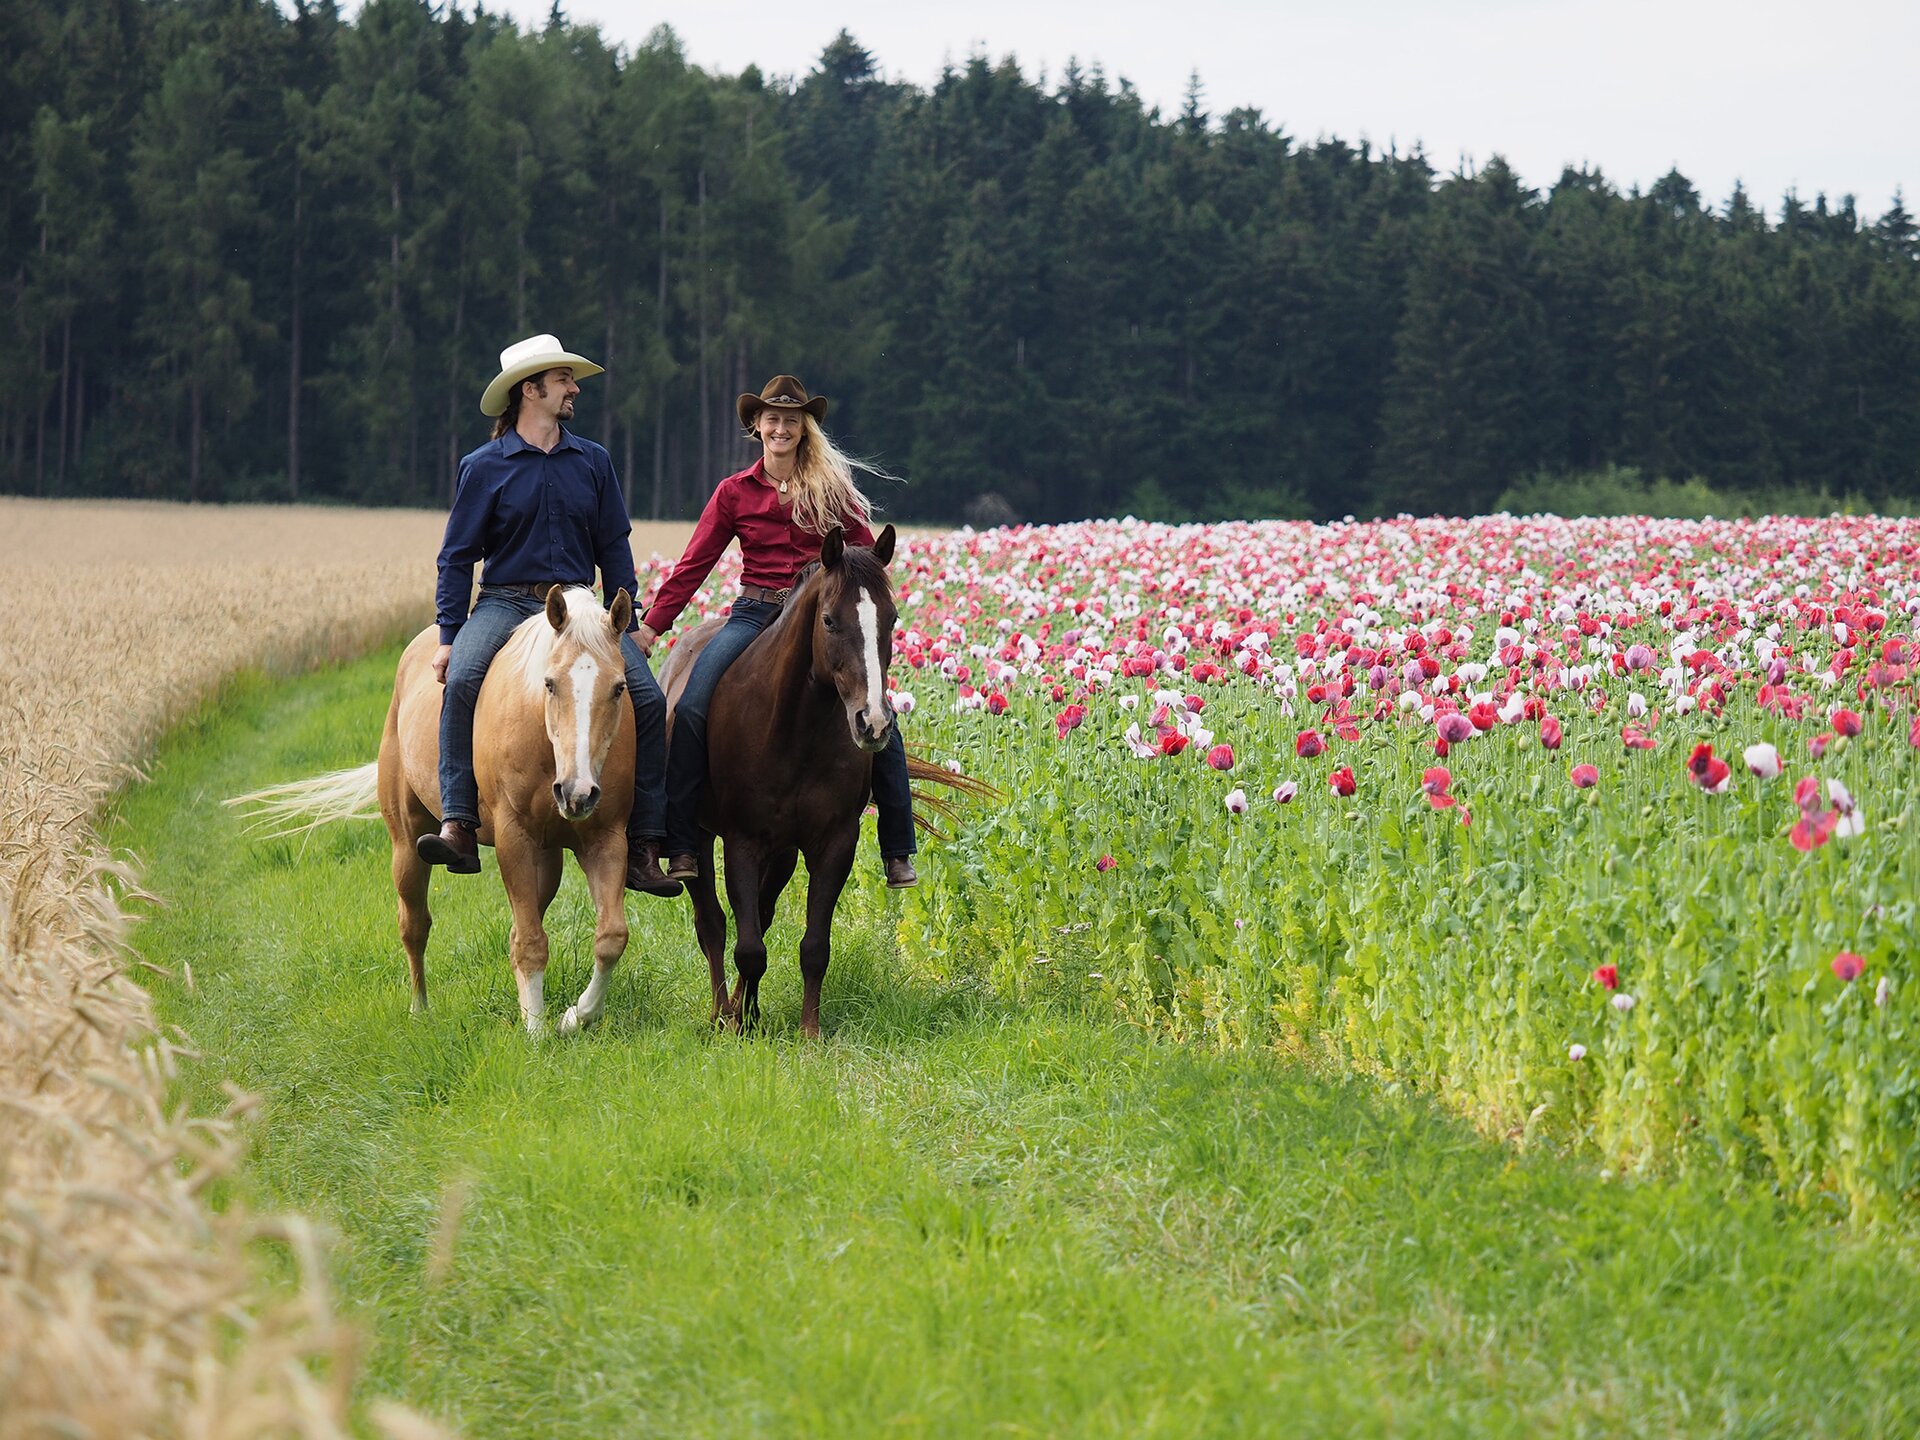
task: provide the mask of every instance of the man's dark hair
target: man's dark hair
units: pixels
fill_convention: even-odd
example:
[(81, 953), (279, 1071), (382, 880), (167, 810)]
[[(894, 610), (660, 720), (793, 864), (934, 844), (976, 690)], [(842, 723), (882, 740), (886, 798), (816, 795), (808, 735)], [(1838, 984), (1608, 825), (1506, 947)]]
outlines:
[(538, 394), (543, 398), (546, 394), (547, 376), (552, 371), (543, 371), (536, 375), (526, 377), (514, 385), (508, 398), (507, 407), (496, 420), (491, 438), (497, 440), (516, 427), (524, 395), (523, 386), (529, 384), (534, 385)]

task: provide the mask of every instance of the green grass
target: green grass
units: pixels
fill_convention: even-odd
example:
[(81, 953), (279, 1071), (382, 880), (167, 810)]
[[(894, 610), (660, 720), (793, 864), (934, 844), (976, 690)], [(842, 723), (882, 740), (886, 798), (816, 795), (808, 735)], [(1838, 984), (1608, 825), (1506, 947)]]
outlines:
[[(394, 658), (391, 654), (291, 685), (242, 680), (175, 736), (111, 818), (110, 838), (140, 855), (162, 904), (140, 930), (141, 951), (178, 978), (152, 982), (164, 1020), (185, 1025), (207, 1057), (183, 1083), (193, 1104), (215, 1109), (225, 1076), (267, 1098), (241, 1189), (252, 1204), (315, 1212), (338, 1228), (337, 1282), (370, 1335), (363, 1393), (401, 1397), (479, 1436), (661, 1434), (1911, 1435), (1920, 1425), (1920, 1383), (1911, 1360), (1920, 1296), (1910, 1244), (1896, 1232), (1843, 1233), (1761, 1196), (1728, 1198), (1708, 1183), (1611, 1184), (1589, 1167), (1488, 1143), (1424, 1103), (1252, 1054), (1218, 1056), (1160, 1042), (1099, 1017), (1069, 993), (1019, 1008), (931, 983), (894, 939), (870, 852), (843, 907), (820, 1044), (800, 1042), (793, 925), (776, 927), (761, 1036), (712, 1035), (685, 903), (631, 899), (636, 932), (601, 1025), (583, 1037), (531, 1045), (518, 1030), (497, 879), (436, 879), (430, 1016), (410, 1018), (381, 827), (342, 827), (301, 844), (247, 842), (220, 797), (373, 755)], [(590, 973), (591, 913), (575, 873), (555, 904), (549, 1001), (563, 1007)], [(450, 1187), (467, 1195), (449, 1267), (435, 1274), (433, 1237)]]

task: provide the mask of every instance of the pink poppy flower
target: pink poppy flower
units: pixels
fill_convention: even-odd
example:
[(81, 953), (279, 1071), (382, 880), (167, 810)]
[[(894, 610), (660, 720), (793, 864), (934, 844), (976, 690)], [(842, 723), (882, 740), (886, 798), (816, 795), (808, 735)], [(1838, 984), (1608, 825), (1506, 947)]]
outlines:
[(1590, 788), (1596, 786), (1600, 777), (1596, 766), (1589, 764), (1577, 764), (1570, 769), (1569, 778), (1574, 787), (1580, 789)]
[(1078, 728), (1086, 718), (1087, 710), (1084, 705), (1076, 703), (1068, 705), (1055, 716), (1056, 735), (1063, 740), (1070, 731)]
[(1295, 781), (1285, 781), (1276, 787), (1272, 795), (1273, 800), (1278, 804), (1284, 805), (1289, 803), (1296, 797), (1298, 787)]
[(1625, 657), (1627, 668), (1634, 671), (1652, 668), (1656, 663), (1655, 651), (1643, 643), (1635, 643), (1628, 648)]
[(1095, 867), (1098, 872), (1104, 873), (1116, 867), (1118, 861), (1109, 853), (1101, 856), (1095, 861)]
[(1761, 742), (1743, 749), (1743, 758), (1751, 772), (1757, 777), (1770, 780), (1776, 778), (1783, 772), (1784, 766), (1778, 751), (1771, 743)]
[(1818, 760), (1822, 758), (1829, 745), (1836, 737), (1833, 732), (1824, 732), (1808, 738), (1808, 747), (1811, 758)]
[(1859, 735), (1863, 727), (1862, 717), (1857, 713), (1844, 707), (1831, 712), (1830, 722), (1835, 733), (1850, 737)]
[(1213, 746), (1207, 753), (1206, 760), (1208, 765), (1218, 771), (1230, 770), (1234, 764), (1234, 754), (1231, 745), (1223, 743)]
[(1451, 744), (1460, 743), (1472, 737), (1476, 732), (1474, 725), (1468, 717), (1456, 711), (1451, 711), (1436, 717), (1436, 728), (1440, 739)]
[(1909, 744), (1915, 748), (1920, 748), (1920, 714), (1916, 714), (1909, 731)]
[(1343, 766), (1333, 772), (1328, 778), (1329, 787), (1336, 796), (1345, 797), (1353, 795), (1355, 791), (1355, 779), (1351, 767)]
[(997, 716), (1005, 712), (1009, 704), (1008, 700), (1002, 693), (995, 691), (990, 694), (986, 702), (986, 707), (990, 714)]
[(1244, 813), (1248, 806), (1248, 799), (1243, 789), (1236, 787), (1227, 794), (1224, 801), (1226, 808), (1232, 813), (1237, 814)]
[(1326, 748), (1325, 742), (1316, 730), (1309, 729), (1300, 733), (1296, 740), (1296, 755), (1300, 758), (1313, 758), (1324, 752)]
[(1651, 750), (1656, 747), (1657, 741), (1637, 725), (1630, 724), (1622, 728), (1621, 735), (1624, 746), (1629, 749)]
[(1562, 743), (1562, 728), (1558, 719), (1550, 715), (1544, 715), (1540, 722), (1540, 738), (1543, 748), (1556, 751)]
[(1836, 954), (1830, 963), (1830, 967), (1835, 975), (1844, 983), (1850, 983), (1859, 977), (1864, 968), (1864, 962), (1858, 954), (1848, 951), (1841, 951)]

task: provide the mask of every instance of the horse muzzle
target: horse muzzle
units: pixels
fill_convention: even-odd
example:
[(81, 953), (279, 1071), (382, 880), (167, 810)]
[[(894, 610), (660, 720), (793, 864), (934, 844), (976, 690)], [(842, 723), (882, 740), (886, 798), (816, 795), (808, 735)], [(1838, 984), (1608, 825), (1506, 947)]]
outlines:
[(570, 821), (578, 821), (588, 818), (594, 813), (601, 797), (601, 788), (597, 783), (557, 781), (553, 787), (555, 802), (561, 816)]
[(854, 741), (859, 748), (870, 753), (878, 753), (886, 748), (892, 736), (893, 717), (890, 708), (883, 707), (876, 718), (869, 709), (862, 707), (850, 716)]

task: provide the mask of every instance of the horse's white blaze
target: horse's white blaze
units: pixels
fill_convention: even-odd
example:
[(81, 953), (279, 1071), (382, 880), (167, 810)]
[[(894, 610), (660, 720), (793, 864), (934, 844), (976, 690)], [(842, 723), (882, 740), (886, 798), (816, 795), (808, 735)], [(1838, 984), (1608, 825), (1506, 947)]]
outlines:
[(862, 587), (856, 609), (861, 629), (866, 680), (868, 722), (870, 727), (876, 724), (883, 713), (883, 679), (880, 658), (877, 607), (866, 587)]
[(529, 974), (517, 973), (521, 1008), (526, 1030), (530, 1036), (540, 1036), (544, 1027), (544, 971)]
[(588, 782), (594, 773), (590, 754), (590, 729), (592, 717), (592, 698), (598, 671), (597, 661), (591, 654), (582, 654), (568, 670), (572, 681), (576, 737), (575, 778), (577, 782)]

